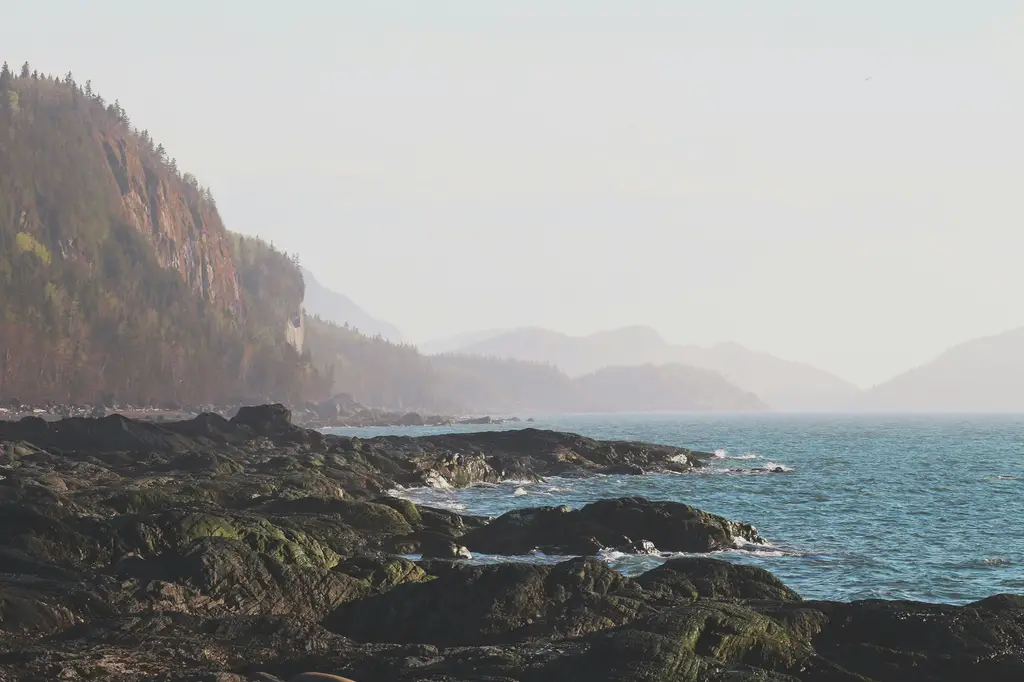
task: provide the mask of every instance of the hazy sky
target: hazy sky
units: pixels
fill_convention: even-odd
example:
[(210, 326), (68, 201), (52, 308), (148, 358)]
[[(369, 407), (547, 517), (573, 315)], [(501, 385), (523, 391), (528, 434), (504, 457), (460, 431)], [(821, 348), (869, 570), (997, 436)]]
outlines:
[(300, 257), (323, 283), (348, 295), (417, 341), (474, 329), (532, 324), (578, 334), (630, 324), (651, 324), (674, 342), (731, 341), (820, 366), (867, 385), (925, 360), (961, 340), (1024, 325), (1024, 235), (1024, 6), (1017, 0), (706, 1), (468, 0), (255, 3), (235, 1), (6, 0), (0, 32), (3, 59), (87, 79), (109, 100), (119, 98), (131, 117), (213, 190), (229, 228), (269, 239)]

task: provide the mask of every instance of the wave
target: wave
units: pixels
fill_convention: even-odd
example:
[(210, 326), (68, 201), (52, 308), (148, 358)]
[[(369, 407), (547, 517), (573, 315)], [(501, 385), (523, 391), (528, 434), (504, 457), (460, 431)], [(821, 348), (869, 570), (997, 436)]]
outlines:
[(762, 467), (769, 470), (775, 470), (777, 469), (783, 472), (792, 472), (793, 468), (787, 465), (768, 461)]
[(705, 475), (709, 474), (726, 475), (769, 475), (781, 473), (790, 473), (794, 471), (793, 467), (788, 465), (771, 462), (765, 462), (764, 464), (754, 467), (731, 467), (721, 466), (698, 469), (695, 473)]

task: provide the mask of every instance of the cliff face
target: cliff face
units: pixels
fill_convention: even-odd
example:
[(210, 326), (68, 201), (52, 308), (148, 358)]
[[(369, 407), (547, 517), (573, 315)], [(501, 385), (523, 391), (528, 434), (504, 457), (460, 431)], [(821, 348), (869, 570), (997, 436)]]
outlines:
[(139, 403), (225, 402), (236, 400), (296, 400), (319, 395), (318, 375), (301, 356), (303, 330), (295, 312), (301, 310), (303, 284), (297, 263), (269, 245), (228, 232), (220, 220), (212, 194), (187, 172), (183, 174), (146, 132), (135, 129), (118, 103), (110, 105), (70, 78), (0, 75), (0, 398), (89, 402), (109, 399)]
[(152, 244), (158, 263), (163, 267), (177, 271), (193, 290), (207, 300), (220, 306), (235, 310), (240, 301), (238, 277), (232, 259), (226, 231), (214, 207), (208, 202), (203, 201), (196, 186), (178, 178), (156, 163), (138, 138), (109, 130), (97, 133), (98, 142), (102, 145), (110, 171), (120, 194), (121, 207), (126, 219)]

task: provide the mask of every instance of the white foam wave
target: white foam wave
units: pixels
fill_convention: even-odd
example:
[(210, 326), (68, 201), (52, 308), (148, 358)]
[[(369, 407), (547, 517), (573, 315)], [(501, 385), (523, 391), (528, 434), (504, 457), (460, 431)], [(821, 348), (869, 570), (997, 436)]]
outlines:
[(713, 454), (715, 458), (723, 459), (727, 457), (727, 451), (724, 449), (716, 449)]
[(793, 468), (787, 465), (768, 461), (762, 466), (766, 469), (772, 471), (777, 469), (786, 472), (792, 472)]
[(762, 456), (752, 453), (745, 453), (731, 458), (733, 459), (740, 460), (751, 460), (760, 459)]
[(513, 495), (516, 497), (520, 497), (525, 496), (530, 494), (524, 487), (519, 487), (515, 489)]

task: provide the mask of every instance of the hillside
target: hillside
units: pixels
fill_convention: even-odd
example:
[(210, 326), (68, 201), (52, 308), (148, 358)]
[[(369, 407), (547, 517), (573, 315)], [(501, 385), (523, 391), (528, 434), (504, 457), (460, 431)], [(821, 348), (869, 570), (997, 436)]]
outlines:
[(402, 342), (402, 335), (394, 325), (380, 320), (372, 316), (346, 296), (324, 287), (307, 268), (300, 268), (305, 285), (305, 296), (303, 305), (308, 313), (340, 326), (348, 326), (370, 337), (379, 336), (396, 343)]
[(608, 367), (625, 366), (681, 364), (717, 372), (744, 391), (753, 393), (774, 409), (788, 411), (811, 411), (836, 408), (848, 404), (860, 394), (860, 388), (829, 373), (802, 363), (787, 361), (770, 355), (749, 350), (737, 344), (721, 344), (707, 348), (692, 345), (684, 346), (667, 343), (654, 329), (636, 326), (582, 336), (571, 336), (540, 328), (524, 328), (494, 335), (468, 344), (459, 349), (460, 353), (492, 357), (511, 358), (554, 364), (571, 376), (580, 376)]
[(573, 379), (551, 364), (456, 354), (424, 356), (412, 345), (391, 343), (382, 338), (372, 338), (312, 316), (307, 321), (306, 347), (323, 374), (333, 378), (332, 392), (349, 394), (361, 403), (378, 407), (446, 413), (485, 412), (495, 413), (621, 411), (760, 410), (766, 408), (756, 397), (737, 388), (714, 372), (676, 365), (614, 368)]
[(1024, 412), (1024, 327), (1001, 334), (969, 341), (952, 348), (930, 362), (902, 374), (869, 390), (854, 406), (857, 410), (893, 412)]
[(659, 366), (649, 365), (622, 367), (607, 367), (574, 380), (580, 408), (591, 412), (714, 411), (762, 411), (768, 408), (756, 395), (742, 390), (731, 384), (716, 372), (677, 364)]
[(300, 355), (303, 282), (297, 267), (289, 258), (257, 240), (231, 235), (222, 224), (212, 193), (188, 173), (184, 173), (147, 131), (136, 129), (118, 102), (109, 103), (68, 74), (60, 79), (32, 72), (26, 63), (17, 77), (4, 67), (0, 81), (0, 399), (73, 402), (124, 401), (137, 404), (179, 402), (222, 402), (271, 398), (289, 400), (322, 392), (323, 382)]

